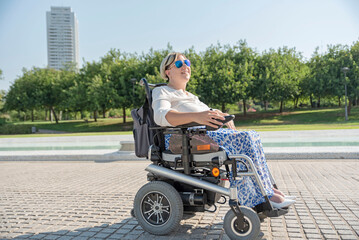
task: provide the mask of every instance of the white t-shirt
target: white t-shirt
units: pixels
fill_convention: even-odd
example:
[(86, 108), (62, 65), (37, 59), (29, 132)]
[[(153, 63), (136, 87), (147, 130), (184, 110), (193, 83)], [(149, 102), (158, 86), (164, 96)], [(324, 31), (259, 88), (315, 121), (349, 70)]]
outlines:
[(210, 110), (208, 106), (199, 100), (198, 97), (186, 91), (181, 90), (177, 90), (167, 86), (158, 87), (152, 90), (152, 95), (153, 102), (152, 103), (152, 107), (154, 111), (154, 120), (157, 125), (162, 126), (172, 126), (167, 120), (165, 116), (171, 110), (181, 112), (198, 112)]

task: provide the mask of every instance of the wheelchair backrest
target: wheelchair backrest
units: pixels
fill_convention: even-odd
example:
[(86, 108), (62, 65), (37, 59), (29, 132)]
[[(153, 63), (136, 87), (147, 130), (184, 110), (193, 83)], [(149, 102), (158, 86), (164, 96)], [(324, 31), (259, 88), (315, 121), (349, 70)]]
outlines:
[(149, 129), (152, 127), (157, 127), (157, 124), (154, 122), (152, 104), (152, 88), (168, 85), (166, 83), (154, 84), (149, 84), (145, 78), (142, 78), (139, 84), (145, 86), (146, 96), (145, 103), (140, 108), (131, 110), (131, 114), (134, 122), (134, 127), (133, 132), (135, 143), (135, 153), (137, 157), (144, 157), (148, 158), (148, 152), (149, 146), (153, 145), (158, 146), (161, 151), (164, 151), (165, 148), (164, 143), (165, 139), (161, 130)]

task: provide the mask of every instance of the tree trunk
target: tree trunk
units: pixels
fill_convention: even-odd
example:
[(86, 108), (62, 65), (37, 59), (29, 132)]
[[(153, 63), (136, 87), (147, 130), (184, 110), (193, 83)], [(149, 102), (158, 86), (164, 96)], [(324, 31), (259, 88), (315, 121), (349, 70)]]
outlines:
[(48, 121), (48, 111), (49, 110), (45, 109), (45, 121)]
[(53, 116), (51, 108), (49, 108), (49, 119), (52, 123), (53, 119)]
[(342, 97), (338, 96), (338, 106), (341, 107), (341, 98)]
[(280, 111), (278, 112), (282, 113), (283, 111), (283, 100), (281, 100), (280, 105)]
[(268, 102), (266, 101), (264, 101), (265, 112), (266, 111), (267, 111), (268, 106)]
[(225, 106), (227, 104), (223, 103), (222, 102), (221, 111), (224, 113), (226, 111)]
[(80, 111), (81, 117), (81, 121), (84, 117), (83, 111)]
[(348, 107), (348, 117), (350, 115), (351, 111), (351, 107), (353, 102), (351, 98), (347, 99), (349, 100)]
[(31, 113), (31, 121), (34, 122), (34, 110), (32, 108)]
[(318, 99), (317, 107), (320, 108), (320, 102), (321, 98), (319, 96)]
[(247, 100), (243, 99), (243, 113), (245, 118), (247, 113), (246, 105), (246, 101)]
[(56, 122), (57, 125), (58, 123), (58, 119), (56, 113), (57, 112), (55, 112), (53, 107), (51, 107), (51, 112), (52, 112)]
[(93, 113), (94, 117), (94, 121), (97, 122), (97, 111), (94, 111)]
[(310, 97), (310, 103), (312, 108), (314, 108), (313, 103), (313, 99), (311, 94)]
[(62, 109), (59, 113), (59, 120), (61, 121), (62, 120), (62, 116), (63, 112)]
[(127, 108), (123, 107), (123, 123), (126, 123), (126, 109)]
[(294, 108), (297, 109), (298, 107), (299, 97), (296, 97), (294, 101)]
[(105, 107), (102, 108), (103, 114), (103, 118), (106, 118), (106, 111)]

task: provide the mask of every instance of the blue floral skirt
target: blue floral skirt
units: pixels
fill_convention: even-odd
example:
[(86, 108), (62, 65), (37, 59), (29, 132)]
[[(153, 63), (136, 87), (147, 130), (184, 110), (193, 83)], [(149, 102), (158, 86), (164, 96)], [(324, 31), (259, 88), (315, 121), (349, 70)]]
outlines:
[[(266, 193), (269, 198), (273, 196), (274, 193), (272, 188), (272, 184), (270, 180), (269, 169), (267, 165), (263, 150), (261, 141), (258, 133), (254, 131), (239, 131), (222, 128), (216, 131), (208, 131), (206, 134), (216, 142), (226, 151), (227, 155), (240, 154), (244, 154), (251, 158), (257, 170), (257, 172), (261, 180)], [(238, 199), (240, 204), (249, 207), (253, 207), (261, 203), (265, 202), (264, 196), (261, 193), (260, 188), (254, 177), (245, 176), (238, 180), (230, 179), (231, 186), (236, 186), (238, 191)], [(168, 150), (170, 135), (165, 135), (165, 146)], [(245, 169), (242, 163), (237, 162), (237, 170)], [(242, 159), (245, 163), (246, 160)]]

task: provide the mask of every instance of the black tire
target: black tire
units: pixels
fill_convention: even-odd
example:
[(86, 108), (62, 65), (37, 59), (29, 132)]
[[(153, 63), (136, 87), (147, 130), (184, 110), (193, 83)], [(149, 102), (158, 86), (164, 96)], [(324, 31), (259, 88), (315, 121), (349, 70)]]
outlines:
[(143, 229), (148, 232), (155, 235), (166, 235), (174, 231), (178, 228), (183, 216), (183, 203), (179, 194), (175, 188), (169, 184), (161, 181), (154, 181), (148, 183), (141, 188), (137, 193), (134, 200), (134, 215), (136, 216), (137, 220)]
[(235, 221), (237, 218), (234, 212), (231, 210), (228, 211), (224, 219), (224, 229), (229, 238), (233, 240), (236, 239), (247, 240), (256, 239), (258, 236), (260, 232), (260, 220), (256, 212), (254, 211), (250, 208), (242, 206), (239, 207), (244, 216), (245, 222), (245, 227), (243, 230), (239, 230), (236, 225)]
[(133, 218), (135, 218), (134, 208), (133, 210), (132, 208), (130, 213)]

